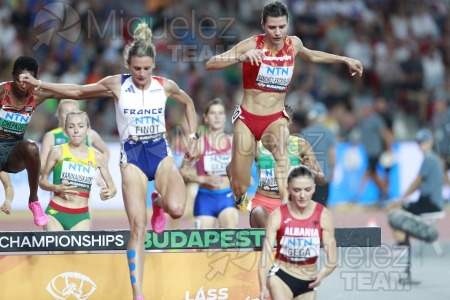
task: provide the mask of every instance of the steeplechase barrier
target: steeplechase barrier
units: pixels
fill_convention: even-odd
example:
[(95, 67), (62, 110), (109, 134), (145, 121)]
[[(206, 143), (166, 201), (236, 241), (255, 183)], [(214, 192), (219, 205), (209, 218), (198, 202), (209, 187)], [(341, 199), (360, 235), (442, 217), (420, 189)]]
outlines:
[[(12, 232), (0, 232), (0, 280), (2, 288), (0, 299), (51, 299), (64, 300), (68, 299), (91, 300), (101, 299), (118, 300), (127, 300), (132, 298), (127, 261), (124, 253), (129, 237), (129, 230), (112, 230), (114, 231)], [(258, 266), (265, 233), (264, 229), (210, 229), (206, 230), (169, 230), (159, 234), (148, 231), (144, 245), (147, 250), (144, 273), (144, 293), (146, 299), (159, 300), (179, 300), (224, 299), (249, 300), (258, 299), (259, 294), (258, 275)], [(381, 229), (377, 227), (358, 227), (356, 228), (335, 228), (337, 247), (381, 247)], [(50, 251), (94, 251), (94, 253), (69, 255), (50, 255)], [(103, 251), (115, 251), (107, 253)]]

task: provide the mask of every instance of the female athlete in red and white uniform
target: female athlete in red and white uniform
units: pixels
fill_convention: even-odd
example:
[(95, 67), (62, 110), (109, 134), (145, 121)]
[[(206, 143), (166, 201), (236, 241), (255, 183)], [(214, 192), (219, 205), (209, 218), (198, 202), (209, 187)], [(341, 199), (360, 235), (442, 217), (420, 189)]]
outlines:
[[(290, 167), (286, 149), (288, 144), (289, 134), (288, 126), (289, 122), (287, 115), (284, 111), (284, 100), (292, 77), (296, 55), (300, 55), (304, 59), (310, 62), (323, 63), (346, 63), (352, 75), (362, 75), (363, 69), (360, 61), (345, 57), (305, 48), (298, 37), (286, 35), (288, 28), (288, 11), (286, 6), (278, 0), (267, 5), (263, 8), (261, 24), (265, 34), (257, 35), (242, 41), (225, 53), (210, 58), (206, 64), (207, 70), (219, 70), (239, 63), (243, 63), (243, 81), (244, 93), (242, 104), (237, 107), (233, 115), (233, 150), (229, 173), (232, 189), (235, 196), (235, 203), (239, 208), (246, 204), (246, 192), (250, 182), (250, 171), (255, 156), (256, 142), (260, 139), (263, 144), (273, 155), (276, 162), (275, 170), (277, 185), (285, 188), (287, 174)], [(281, 199), (287, 199), (284, 189), (282, 189)]]
[[(269, 216), (266, 227), (266, 236), (261, 257), (259, 269), (260, 291), (260, 299), (265, 300), (269, 293), (273, 300), (282, 299), (315, 299), (316, 294), (315, 288), (319, 286), (322, 280), (334, 270), (336, 265), (336, 242), (334, 236), (334, 227), (331, 214), (329, 210), (311, 199), (315, 191), (314, 176), (310, 169), (303, 165), (292, 170), (288, 177), (288, 192), (290, 201), (274, 211)], [(319, 258), (321, 243), (326, 253), (326, 262), (319, 272), (317, 260)], [(276, 239), (277, 245), (275, 262), (270, 264), (272, 249)]]

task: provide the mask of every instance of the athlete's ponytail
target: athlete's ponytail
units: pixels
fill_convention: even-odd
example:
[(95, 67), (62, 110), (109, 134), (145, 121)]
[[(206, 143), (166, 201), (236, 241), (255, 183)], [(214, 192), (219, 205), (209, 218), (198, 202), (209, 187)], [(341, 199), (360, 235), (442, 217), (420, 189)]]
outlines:
[(152, 41), (152, 31), (145, 22), (141, 22), (136, 28), (133, 35), (134, 41), (125, 46), (123, 57), (124, 56), (125, 65), (127, 68), (130, 62), (131, 57), (135, 56), (142, 57), (147, 56), (155, 59), (156, 51), (154, 45)]

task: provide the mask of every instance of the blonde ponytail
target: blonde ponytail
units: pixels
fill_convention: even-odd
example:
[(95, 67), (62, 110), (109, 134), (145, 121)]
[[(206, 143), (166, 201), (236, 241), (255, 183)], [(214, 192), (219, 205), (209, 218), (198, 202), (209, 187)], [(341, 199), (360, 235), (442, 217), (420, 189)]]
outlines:
[(152, 42), (152, 32), (151, 30), (145, 22), (141, 22), (136, 28), (133, 36), (134, 40), (140, 40)]
[(141, 57), (148, 56), (154, 59), (156, 55), (156, 51), (152, 41), (152, 32), (148, 25), (144, 22), (141, 22), (136, 28), (133, 35), (134, 41), (126, 46), (125, 47), (123, 55), (126, 67), (128, 67), (132, 56), (136, 56)]

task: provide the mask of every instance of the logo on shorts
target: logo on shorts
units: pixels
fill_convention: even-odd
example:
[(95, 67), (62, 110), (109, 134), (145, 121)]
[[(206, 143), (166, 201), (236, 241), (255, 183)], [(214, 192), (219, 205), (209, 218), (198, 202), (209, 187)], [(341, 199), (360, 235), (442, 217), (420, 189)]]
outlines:
[(94, 293), (97, 288), (94, 282), (88, 277), (82, 274), (74, 272), (66, 272), (56, 276), (51, 280), (47, 286), (47, 291), (57, 300), (65, 300), (69, 299), (86, 300)]

